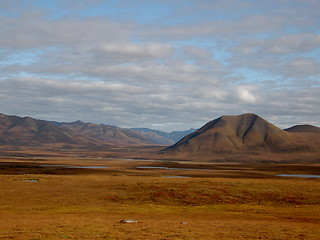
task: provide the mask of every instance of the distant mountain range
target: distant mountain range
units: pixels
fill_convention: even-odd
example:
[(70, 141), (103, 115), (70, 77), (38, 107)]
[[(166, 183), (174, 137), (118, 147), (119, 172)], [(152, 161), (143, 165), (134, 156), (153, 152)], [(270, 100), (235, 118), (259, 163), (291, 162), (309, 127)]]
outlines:
[(46, 121), (38, 120), (28, 117), (8, 116), (0, 113), (0, 145), (33, 145), (59, 143), (67, 144), (72, 145), (96, 145), (100, 144), (100, 142), (87, 136), (77, 134), (71, 130), (64, 128), (59, 127)]
[(39, 146), (49, 144), (56, 144), (60, 146), (67, 146), (90, 147), (113, 145), (118, 146), (153, 145), (172, 145), (163, 150), (163, 153), (175, 154), (183, 153), (188, 155), (201, 156), (206, 156), (217, 153), (247, 153), (259, 151), (268, 152), (320, 152), (320, 128), (309, 125), (299, 125), (283, 130), (254, 114), (244, 114), (236, 116), (223, 116), (209, 122), (198, 130), (192, 129), (185, 131), (174, 131), (169, 133), (161, 131), (145, 128), (138, 128), (128, 129), (102, 124), (86, 123), (79, 121), (69, 123), (39, 120), (29, 117), (8, 116), (0, 113), (0, 145), (29, 146)]
[[(189, 130), (181, 131), (173, 131), (168, 133), (168, 132), (161, 131), (147, 128), (131, 128), (131, 130), (133, 130), (142, 134), (145, 136), (152, 137), (150, 138), (158, 139), (159, 144), (164, 144), (169, 145), (173, 144), (178, 141), (185, 136), (195, 131), (197, 129), (190, 128)], [(160, 135), (163, 138), (159, 138)]]
[(9, 116), (4, 114), (0, 114), (0, 145), (18, 145), (35, 146), (45, 144), (58, 144), (67, 145), (90, 146), (113, 145), (170, 145), (176, 142), (176, 139), (181, 136), (181, 138), (191, 132), (193, 130), (183, 131), (178, 131), (170, 133), (149, 129), (127, 129), (109, 125), (89, 123), (85, 123), (81, 121), (69, 122), (71, 123), (39, 120), (29, 117)]
[(236, 116), (223, 116), (207, 123), (202, 127), (196, 131), (186, 136), (176, 143), (163, 151), (167, 153), (187, 153), (193, 155), (209, 155), (215, 153), (232, 153), (264, 151), (265, 152), (316, 152), (320, 151), (320, 128), (309, 125), (302, 125), (296, 126), (283, 130), (277, 127), (260, 117), (254, 114), (245, 114)]

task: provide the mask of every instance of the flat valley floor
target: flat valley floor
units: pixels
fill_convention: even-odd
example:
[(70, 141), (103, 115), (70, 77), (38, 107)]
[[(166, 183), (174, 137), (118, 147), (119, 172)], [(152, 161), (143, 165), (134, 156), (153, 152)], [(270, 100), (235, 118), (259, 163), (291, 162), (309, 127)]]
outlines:
[[(41, 239), (51, 240), (64, 239), (108, 239), (112, 240), (129, 239), (146, 239), (150, 240), (173, 239), (263, 239), (281, 240), (288, 239), (320, 239), (320, 178), (281, 177), (276, 175), (286, 174), (320, 175), (320, 164), (282, 164), (196, 163), (185, 161), (168, 161), (112, 157), (105, 157), (93, 152), (74, 151), (65, 153), (25, 152), (4, 152), (0, 157), (0, 239), (36, 240)], [(125, 224), (120, 220), (136, 220)]]

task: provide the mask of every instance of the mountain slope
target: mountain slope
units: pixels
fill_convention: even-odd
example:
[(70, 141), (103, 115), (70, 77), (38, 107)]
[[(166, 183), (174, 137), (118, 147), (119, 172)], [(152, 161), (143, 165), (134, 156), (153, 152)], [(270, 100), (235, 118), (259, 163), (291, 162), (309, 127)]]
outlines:
[(108, 144), (127, 145), (139, 145), (160, 144), (169, 144), (167, 143), (160, 143), (149, 137), (132, 130), (108, 125), (100, 124), (86, 123), (79, 121), (69, 123), (60, 123), (59, 126), (65, 128), (69, 129), (77, 133), (88, 136)]
[(244, 115), (232, 116), (223, 116), (207, 123), (203, 127), (187, 136), (172, 146), (164, 150), (166, 152), (181, 152), (204, 155), (202, 154), (220, 153), (263, 151), (279, 152), (302, 151), (313, 151), (317, 149), (313, 142), (312, 142), (304, 136), (302, 140), (296, 140), (297, 135), (292, 134), (277, 127), (258, 116), (254, 114), (242, 114)]
[(294, 138), (296, 144), (310, 151), (316, 152), (320, 151), (320, 128), (315, 126), (309, 125), (297, 125), (292, 127), (285, 129), (285, 131), (291, 134), (292, 138)]
[(5, 145), (39, 145), (56, 143), (72, 145), (87, 146), (91, 145), (96, 146), (107, 144), (112, 145), (169, 145), (173, 143), (171, 140), (151, 132), (147, 134), (143, 132), (102, 124), (86, 123), (79, 121), (69, 123), (61, 122), (39, 120), (28, 117), (8, 116), (9, 115), (0, 114), (0, 144)]
[(146, 128), (132, 128), (130, 129), (144, 135), (145, 136), (150, 138), (155, 142), (159, 143), (160, 144), (167, 144), (165, 145), (173, 144), (182, 138), (191, 133), (195, 131), (195, 129), (191, 129), (184, 131), (179, 131), (165, 132), (163, 131)]
[[(237, 116), (224, 116), (209, 122), (200, 129), (189, 134), (172, 146), (164, 150), (164, 152), (182, 152), (195, 155), (206, 155), (214, 153), (226, 153), (239, 152), (250, 153), (258, 151), (281, 152), (292, 152), (296, 151), (315, 152), (320, 152), (320, 128), (308, 125), (299, 125), (283, 130), (273, 125), (255, 114), (244, 114)], [(186, 134), (182, 131), (169, 133), (148, 129), (133, 130), (100, 124), (86, 123), (79, 121), (68, 123), (51, 122), (25, 117), (11, 116), (0, 114), (0, 145), (16, 145), (36, 146), (46, 144), (74, 145), (79, 146), (126, 145), (149, 145), (160, 144), (165, 145), (170, 144), (172, 140), (167, 138), (169, 134)]]
[(285, 129), (284, 130), (288, 132), (302, 132), (300, 133), (305, 132), (320, 133), (320, 128), (315, 126), (309, 125), (295, 125), (295, 126)]
[(50, 143), (58, 143), (76, 145), (97, 145), (102, 144), (98, 141), (83, 135), (79, 135), (70, 130), (61, 128), (57, 126), (51, 124), (46, 121), (34, 119), (29, 117), (8, 116), (0, 113), (0, 141), (2, 144), (21, 145), (36, 145)]

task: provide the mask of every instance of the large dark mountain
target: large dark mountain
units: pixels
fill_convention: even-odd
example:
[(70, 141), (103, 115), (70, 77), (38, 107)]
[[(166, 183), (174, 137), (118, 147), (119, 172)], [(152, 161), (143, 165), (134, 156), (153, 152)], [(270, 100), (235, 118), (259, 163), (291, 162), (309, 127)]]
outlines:
[[(306, 129), (312, 128), (314, 133), (312, 136), (304, 130), (304, 134), (298, 133), (291, 133), (295, 128), (297, 132), (297, 127), (284, 131), (258, 116), (254, 114), (242, 114), (244, 115), (232, 116), (224, 116), (209, 122), (198, 130), (188, 135), (172, 146), (164, 150), (164, 152), (187, 153), (194, 155), (209, 155), (213, 153), (250, 152), (260, 151), (277, 152), (308, 151), (320, 151), (320, 133), (315, 133), (315, 129), (320, 129), (313, 126)], [(298, 128), (302, 131), (300, 127)]]

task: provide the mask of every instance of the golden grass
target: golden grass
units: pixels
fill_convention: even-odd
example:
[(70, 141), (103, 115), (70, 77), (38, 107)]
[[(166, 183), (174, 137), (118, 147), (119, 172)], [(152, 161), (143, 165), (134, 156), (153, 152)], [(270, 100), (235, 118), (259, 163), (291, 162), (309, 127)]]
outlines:
[[(320, 219), (320, 181), (315, 179), (277, 179), (203, 178), (172, 179), (159, 177), (141, 176), (114, 176), (96, 171), (100, 174), (90, 174), (86, 173), (67, 175), (33, 174), (23, 175), (0, 175), (0, 239), (55, 239), (180, 239), (271, 239), (275, 240), (286, 239), (320, 239), (320, 231), (319, 227)], [(120, 219), (134, 219), (139, 223), (125, 224), (119, 223)], [(19, 180), (39, 179), (39, 182), (24, 182)]]
[[(148, 239), (153, 240), (169, 239), (270, 239), (274, 240), (297, 239), (320, 239), (320, 179), (280, 178), (273, 175), (284, 173), (293, 174), (319, 174), (320, 166), (315, 164), (306, 165), (254, 164), (231, 164), (203, 163), (184, 161), (173, 162), (135, 160), (125, 161), (117, 158), (152, 158), (161, 148), (142, 147), (140, 148), (117, 148), (90, 150), (71, 149), (60, 151), (53, 149), (3, 150), (0, 160), (0, 239), (42, 240), (75, 239)], [(39, 164), (58, 164), (81, 166), (109, 166), (105, 169), (65, 169), (61, 167), (39, 167)], [(137, 169), (136, 166), (163, 166), (173, 168), (203, 168), (211, 170), (187, 171), (181, 170)], [(123, 219), (134, 219), (139, 223), (125, 224), (119, 222)], [(192, 178), (164, 178), (163, 176), (188, 176)], [(34, 182), (24, 180), (40, 180)]]

